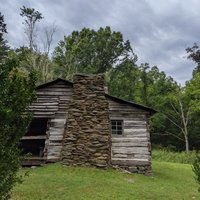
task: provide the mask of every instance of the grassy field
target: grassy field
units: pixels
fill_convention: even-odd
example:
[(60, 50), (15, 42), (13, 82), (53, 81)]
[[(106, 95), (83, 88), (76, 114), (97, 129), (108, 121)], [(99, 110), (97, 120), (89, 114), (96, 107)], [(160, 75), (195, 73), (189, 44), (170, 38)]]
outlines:
[(152, 156), (153, 160), (160, 161), (173, 162), (177, 163), (192, 164), (194, 162), (196, 155), (197, 152), (193, 151), (189, 152), (190, 153), (182, 152), (178, 152), (170, 151), (166, 149), (157, 149), (152, 151)]
[[(155, 161), (153, 163), (153, 175), (148, 177), (143, 175), (133, 174), (126, 174), (112, 169), (106, 170), (102, 170), (93, 168), (75, 167), (63, 167), (58, 164), (53, 164), (43, 167), (39, 167), (35, 169), (29, 169), (30, 173), (25, 179), (22, 185), (17, 185), (14, 189), (12, 197), (13, 200), (46, 200), (48, 199), (55, 200), (119, 200), (185, 200), (200, 199), (200, 195), (197, 191), (198, 186), (193, 177), (194, 176), (190, 165)], [(24, 173), (24, 169), (19, 173)]]

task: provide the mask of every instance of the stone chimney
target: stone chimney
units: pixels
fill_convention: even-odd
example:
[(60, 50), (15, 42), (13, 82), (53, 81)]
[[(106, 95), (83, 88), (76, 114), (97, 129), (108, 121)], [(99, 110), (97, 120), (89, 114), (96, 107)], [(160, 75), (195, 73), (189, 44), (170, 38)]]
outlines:
[(72, 99), (69, 104), (67, 124), (66, 125), (64, 136), (61, 162), (66, 165), (82, 165), (102, 167), (108, 167), (110, 164), (110, 141), (111, 133), (110, 129), (109, 110), (109, 105), (105, 97), (104, 86), (104, 76), (100, 74), (88, 76), (79, 74), (74, 76), (74, 91), (72, 97)]

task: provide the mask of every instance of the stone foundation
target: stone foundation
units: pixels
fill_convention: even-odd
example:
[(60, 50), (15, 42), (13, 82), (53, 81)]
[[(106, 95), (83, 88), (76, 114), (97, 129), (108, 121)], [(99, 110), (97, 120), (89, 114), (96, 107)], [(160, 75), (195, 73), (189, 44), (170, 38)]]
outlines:
[[(147, 176), (152, 175), (152, 170), (151, 165), (139, 165), (137, 166), (122, 166), (121, 168), (126, 170), (132, 173), (135, 173), (147, 175)], [(117, 167), (119, 167), (118, 165)]]
[(69, 104), (67, 124), (66, 125), (63, 142), (62, 155), (61, 160), (64, 165), (83, 165), (87, 166), (108, 167), (110, 164), (110, 141), (111, 133), (110, 129), (109, 110), (109, 105), (105, 97), (104, 88), (104, 79), (103, 75), (95, 75), (91, 76), (79, 75), (74, 75), (74, 91), (72, 97), (72, 99)]

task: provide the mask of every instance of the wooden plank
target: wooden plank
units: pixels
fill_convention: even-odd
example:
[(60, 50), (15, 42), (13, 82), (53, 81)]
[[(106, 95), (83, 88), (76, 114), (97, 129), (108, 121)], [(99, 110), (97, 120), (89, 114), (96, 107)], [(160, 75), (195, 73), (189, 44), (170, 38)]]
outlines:
[(30, 107), (29, 105), (29, 110), (30, 108), (33, 109), (58, 109), (58, 105), (60, 105), (58, 103), (54, 104), (56, 103), (52, 104), (46, 105), (48, 104), (45, 105), (41, 103), (42, 104), (36, 104), (38, 105), (34, 104), (33, 103)]
[(118, 143), (112, 143), (112, 147), (148, 147), (149, 145), (149, 143), (147, 142), (133, 142), (135, 143), (131, 142), (126, 143), (120, 142)]
[(59, 128), (59, 131), (62, 127), (64, 130), (65, 123), (66, 122), (50, 122), (50, 126), (55, 128)]
[(62, 140), (57, 140), (59, 141), (49, 141), (49, 144), (47, 145), (52, 146), (58, 146), (62, 147)]
[(23, 136), (21, 140), (32, 140), (43, 139), (47, 139), (47, 135), (38, 135), (36, 136)]
[(126, 136), (129, 135), (132, 137), (134, 135), (135, 136), (142, 137), (140, 136), (145, 136), (145, 137), (150, 134), (146, 131), (148, 130), (144, 131), (140, 131), (131, 129), (133, 130), (129, 130), (125, 129), (123, 133), (124, 137), (128, 137)]
[(40, 95), (45, 95), (46, 94), (50, 96), (62, 96), (60, 95), (64, 96), (63, 95), (71, 96), (72, 94), (72, 92), (65, 91), (61, 92), (58, 92), (54, 91), (56, 92), (52, 91), (47, 91), (49, 92), (43, 91), (39, 91), (35, 94)]
[(57, 152), (57, 153), (61, 152), (62, 146), (61, 145), (57, 146), (59, 145), (50, 145), (48, 146), (49, 150), (48, 148), (48, 154), (54, 153)]
[(147, 122), (144, 120), (139, 120), (141, 121), (137, 120), (138, 121), (132, 120), (126, 120), (125, 118), (124, 122), (124, 126), (129, 126), (142, 125), (147, 125)]
[(148, 142), (150, 139), (150, 137), (146, 134), (124, 134), (124, 137), (127, 138), (148, 138)]
[(50, 121), (52, 122), (65, 123), (66, 119), (65, 118), (63, 119), (59, 119), (55, 118)]
[(126, 154), (114, 154), (113, 156), (112, 154), (112, 158), (121, 158), (119, 159), (124, 158), (128, 158), (128, 155)]
[(123, 121), (128, 120), (140, 121), (144, 121), (147, 120), (140, 117), (136, 117), (132, 115), (125, 115), (123, 116), (119, 114), (120, 115), (112, 115), (112, 113), (110, 113), (110, 120), (125, 120)]
[(50, 135), (49, 138), (50, 141), (57, 140), (62, 140), (63, 139), (63, 135)]
[[(141, 116), (141, 117), (147, 113), (141, 111), (139, 112), (140, 111), (134, 112), (135, 111), (131, 112), (126, 110), (111, 110), (109, 109), (110, 114), (113, 116), (126, 116), (124, 117), (129, 116), (131, 116), (131, 118), (136, 116), (134, 115), (136, 114)], [(145, 117), (144, 118), (145, 120)]]
[(110, 99), (108, 99), (110, 109), (111, 108), (120, 108), (120, 110), (130, 109), (128, 110), (132, 109), (132, 110), (137, 112), (140, 111), (138, 112), (148, 113), (148, 112), (142, 109), (134, 107), (134, 105), (132, 106), (128, 104), (120, 102), (120, 103)]
[(111, 147), (112, 154), (141, 154), (150, 155), (149, 149), (148, 148), (140, 147), (134, 147), (136, 148), (132, 147), (131, 148), (129, 147), (125, 147), (127, 148), (121, 147), (119, 148)]
[(133, 135), (138, 135), (136, 134), (141, 135), (147, 135), (147, 129), (128, 129), (124, 128), (124, 132), (127, 136), (128, 134)]
[(136, 138), (138, 137), (132, 138), (126, 138), (122, 137), (124, 138), (111, 138), (111, 141), (114, 142), (146, 142), (150, 141), (146, 138), (138, 138), (140, 137)]
[(41, 101), (53, 102), (57, 102), (58, 101), (58, 97), (54, 97), (46, 95), (45, 96), (39, 95), (38, 94), (36, 101), (34, 102)]
[(47, 115), (45, 116), (51, 115), (55, 115), (55, 112), (47, 112), (49, 111), (43, 112), (37, 111), (33, 113), (35, 114), (33, 115)]
[(144, 120), (144, 121), (147, 119), (140, 117), (136, 116), (132, 113), (127, 114), (119, 113), (111, 113), (109, 110), (110, 120), (119, 120), (117, 119), (122, 120), (132, 120), (130, 119), (137, 121), (138, 120), (139, 121)]
[(111, 161), (112, 165), (127, 166), (139, 166), (146, 165), (150, 165), (150, 161), (149, 161), (146, 159), (120, 159), (112, 158)]
[(38, 107), (42, 106), (40, 107), (47, 106), (58, 106), (59, 102), (58, 101), (54, 101), (48, 102), (48, 99), (47, 102), (33, 102), (31, 106), (29, 107), (40, 106)]
[(112, 158), (115, 159), (125, 159), (123, 158), (130, 159), (148, 159), (146, 160), (151, 161), (151, 159), (150, 155), (143, 155), (137, 154), (131, 155), (127, 154), (129, 155), (123, 154), (116, 154), (112, 155)]
[(34, 113), (33, 116), (35, 118), (54, 118), (55, 115), (51, 115), (43, 113), (41, 114)]
[[(73, 90), (73, 86), (71, 85), (57, 84), (49, 86), (45, 87), (51, 89), (58, 88), (62, 88), (69, 89)], [(43, 88), (39, 89), (40, 90)]]
[(52, 131), (50, 129), (50, 135), (53, 136), (63, 136), (64, 130), (63, 128), (63, 130), (59, 130), (55, 131), (56, 130)]
[(29, 111), (37, 113), (38, 112), (50, 113), (51, 112), (56, 113), (58, 110), (58, 108), (29, 108)]
[(52, 161), (53, 162), (61, 160), (60, 159), (60, 155), (57, 156), (56, 154), (56, 156), (52, 155), (48, 155), (47, 157), (47, 161)]
[(138, 153), (143, 152), (147, 152), (145, 151), (149, 152), (148, 148), (146, 147), (141, 147), (143, 146), (139, 147), (113, 147), (112, 145), (112, 149), (111, 147), (112, 151), (116, 151), (117, 153), (117, 151), (130, 152), (140, 152)]
[(136, 154), (135, 153), (134, 158), (147, 159), (150, 161), (151, 160), (151, 156), (149, 155), (140, 154)]
[(50, 92), (48, 91), (52, 92), (50, 91), (63, 92), (72, 92), (71, 88), (61, 87), (49, 87), (51, 88), (48, 87), (46, 88), (42, 88), (37, 91), (42, 92)]

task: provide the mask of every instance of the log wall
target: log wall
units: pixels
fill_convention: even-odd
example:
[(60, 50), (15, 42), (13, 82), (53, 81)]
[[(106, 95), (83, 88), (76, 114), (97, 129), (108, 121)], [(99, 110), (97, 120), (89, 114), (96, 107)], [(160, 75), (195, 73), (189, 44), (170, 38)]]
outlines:
[(112, 165), (114, 165), (132, 172), (135, 172), (145, 174), (151, 174), (151, 154), (150, 135), (148, 130), (148, 126), (147, 122), (149, 113), (143, 110), (121, 102), (117, 102), (109, 98), (107, 98), (109, 102), (110, 118), (112, 120), (123, 120), (123, 131), (122, 135), (116, 135), (112, 134), (111, 139), (111, 161)]
[(63, 81), (58, 81), (54, 83), (56, 84), (51, 84), (45, 87), (44, 87), (37, 89), (37, 101), (32, 104), (29, 109), (30, 110), (34, 113), (34, 118), (48, 118), (48, 128), (46, 134), (47, 134), (47, 138), (45, 142), (45, 146), (44, 155), (46, 158), (47, 162), (52, 162), (59, 161), (61, 152), (64, 129), (67, 117), (68, 104), (71, 98), (73, 92), (73, 88), (72, 84), (67, 84)]

